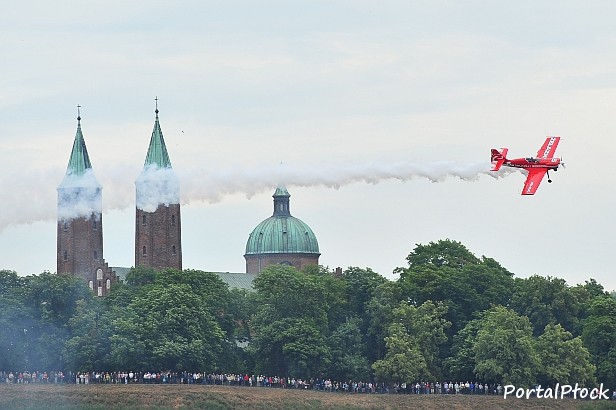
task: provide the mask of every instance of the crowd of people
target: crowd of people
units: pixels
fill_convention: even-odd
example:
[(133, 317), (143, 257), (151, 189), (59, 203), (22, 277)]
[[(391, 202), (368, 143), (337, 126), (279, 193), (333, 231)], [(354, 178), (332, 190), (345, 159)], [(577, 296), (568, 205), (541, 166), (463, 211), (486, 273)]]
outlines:
[(459, 394), (502, 395), (503, 389), (500, 384), (492, 384), (472, 382), (430, 382), (396, 383), (389, 385), (384, 383), (357, 381), (336, 381), (324, 378), (314, 378), (306, 380), (299, 378), (241, 374), (228, 374), (189, 372), (135, 372), (131, 371), (111, 372), (38, 372), (10, 372), (0, 371), (0, 383), (11, 383), (18, 384), (41, 383), (104, 384), (192, 384), (299, 389), (311, 389), (329, 392), (369, 393), (428, 394)]

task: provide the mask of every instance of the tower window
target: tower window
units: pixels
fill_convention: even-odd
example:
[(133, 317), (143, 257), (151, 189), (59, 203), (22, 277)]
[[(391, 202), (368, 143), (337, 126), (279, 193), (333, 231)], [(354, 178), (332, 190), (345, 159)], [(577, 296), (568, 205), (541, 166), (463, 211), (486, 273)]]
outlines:
[(142, 225), (144, 225), (145, 226), (147, 222), (146, 217), (146, 215), (143, 215), (142, 218)]
[(96, 272), (97, 280), (102, 280), (103, 278), (103, 272), (101, 268), (98, 268)]
[(147, 250), (146, 246), (143, 246), (142, 250), (142, 254), (145, 258), (147, 255)]
[(97, 251), (95, 251), (93, 252), (94, 260), (97, 260), (98, 258), (98, 256)]
[(63, 257), (64, 261), (68, 261), (68, 252), (65, 250), (63, 253)]
[(93, 230), (97, 230), (98, 229), (97, 222), (98, 221), (94, 220), (92, 222), (92, 226)]
[(106, 289), (109, 290), (111, 286), (111, 281), (112, 280), (108, 279), (106, 281)]
[(92, 280), (90, 280), (89, 283), (89, 287), (92, 291), (94, 288), (94, 284)]
[(68, 222), (64, 222), (63, 227), (64, 231), (67, 231), (68, 229)]
[(172, 254), (175, 255), (176, 253), (176, 247), (174, 246), (172, 246)]
[(174, 226), (175, 226), (175, 215), (171, 215), (171, 225)]

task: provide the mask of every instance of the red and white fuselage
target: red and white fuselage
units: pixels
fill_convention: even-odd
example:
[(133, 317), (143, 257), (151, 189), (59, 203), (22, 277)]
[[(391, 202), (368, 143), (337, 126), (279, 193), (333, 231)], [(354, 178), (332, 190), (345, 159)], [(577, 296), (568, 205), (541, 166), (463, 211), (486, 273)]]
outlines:
[(491, 171), (498, 171), (502, 165), (515, 168), (522, 168), (528, 171), (526, 182), (522, 191), (522, 195), (533, 195), (536, 191), (544, 176), (548, 173), (548, 182), (551, 182), (548, 171), (552, 170), (557, 171), (562, 162), (561, 158), (555, 158), (554, 153), (559, 143), (561, 137), (555, 136), (553, 137), (547, 137), (544, 143), (538, 152), (536, 157), (532, 157), (511, 159), (507, 159), (506, 156), (508, 149), (503, 147), (500, 151), (496, 149), (491, 149), (491, 159), (493, 166)]

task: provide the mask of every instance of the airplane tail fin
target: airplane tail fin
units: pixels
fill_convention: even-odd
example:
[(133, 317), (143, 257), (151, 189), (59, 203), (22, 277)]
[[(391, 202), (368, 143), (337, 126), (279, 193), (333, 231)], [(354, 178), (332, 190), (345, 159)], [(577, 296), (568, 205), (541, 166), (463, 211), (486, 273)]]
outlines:
[(498, 171), (506, 160), (506, 155), (508, 151), (508, 148), (502, 148), (500, 152), (496, 149), (492, 149), (491, 152), (491, 162), (493, 166), (491, 170), (492, 171)]

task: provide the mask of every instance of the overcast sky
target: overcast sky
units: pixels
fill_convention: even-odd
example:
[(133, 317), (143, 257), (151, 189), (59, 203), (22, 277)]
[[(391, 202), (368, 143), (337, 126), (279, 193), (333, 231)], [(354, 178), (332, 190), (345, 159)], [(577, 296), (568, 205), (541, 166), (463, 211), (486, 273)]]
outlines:
[[(520, 278), (535, 274), (563, 277), (571, 286), (594, 277), (609, 290), (616, 289), (613, 261), (616, 194), (612, 159), (616, 146), (613, 127), (616, 102), (616, 4), (610, 1), (261, 1), (14, 1), (0, 12), (0, 138), (1, 142), (0, 267), (26, 275), (56, 270), (56, 189), (64, 176), (76, 129), (77, 105), (81, 104), (82, 128), (96, 177), (103, 186), (104, 257), (112, 267), (134, 265), (135, 181), (142, 167), (154, 123), (154, 97), (159, 97), (160, 121), (172, 164), (181, 180), (183, 267), (213, 271), (243, 272), (246, 240), (254, 227), (273, 212), (271, 195), (278, 183), (286, 183), (291, 196), (291, 213), (311, 226), (318, 238), (323, 266), (367, 266), (389, 278), (416, 244), (448, 238), (462, 242), (474, 255), (494, 258)], [(534, 156), (548, 134), (563, 137), (556, 153), (568, 167), (552, 174), (553, 184), (544, 181), (534, 197), (520, 196), (525, 176), (518, 171), (495, 179), (489, 175), (489, 148), (509, 147), (509, 157)]]

